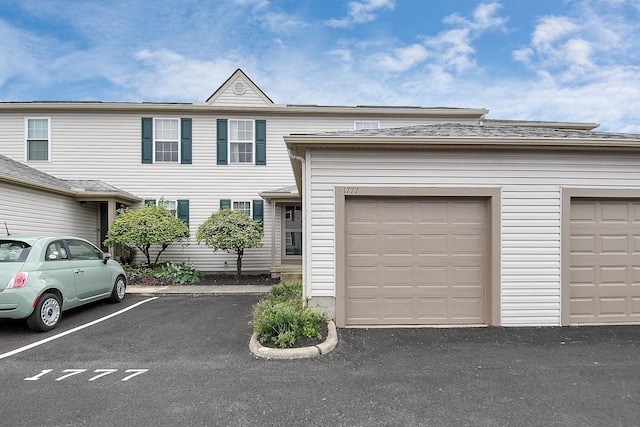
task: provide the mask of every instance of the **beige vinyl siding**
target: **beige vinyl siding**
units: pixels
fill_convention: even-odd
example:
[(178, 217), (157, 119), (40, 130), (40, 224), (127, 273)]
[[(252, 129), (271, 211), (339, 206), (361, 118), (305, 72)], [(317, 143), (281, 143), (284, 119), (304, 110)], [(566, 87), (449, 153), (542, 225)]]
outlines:
[(544, 154), (511, 152), (443, 151), (374, 151), (333, 150), (307, 152), (307, 163), (311, 173), (310, 202), (310, 275), (308, 281), (311, 295), (317, 297), (334, 296), (335, 267), (333, 214), (334, 213), (334, 186), (443, 187), (498, 187), (502, 189), (501, 240), (502, 263), (501, 276), (501, 324), (508, 326), (527, 325), (560, 325), (561, 297), (560, 293), (561, 261), (561, 187), (623, 188), (640, 186), (640, 159), (631, 156), (599, 153), (567, 154), (555, 153)]
[(0, 235), (6, 234), (5, 221), (11, 235), (44, 235), (48, 234), (61, 235), (72, 235), (86, 239), (97, 245), (98, 241), (97, 205), (93, 203), (88, 203), (84, 206), (70, 197), (19, 186), (5, 182), (0, 182)]

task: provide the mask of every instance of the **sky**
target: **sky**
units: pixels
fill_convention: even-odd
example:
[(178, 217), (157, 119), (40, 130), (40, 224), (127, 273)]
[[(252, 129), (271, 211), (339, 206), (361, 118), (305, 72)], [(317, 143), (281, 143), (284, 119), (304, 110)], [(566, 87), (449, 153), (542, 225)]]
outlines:
[(488, 119), (536, 120), (599, 123), (599, 131), (640, 133), (640, 0), (351, 0), (3, 0), (0, 6), (0, 101), (52, 101), (203, 102), (240, 67), (265, 94), (277, 104), (365, 105), (488, 108)]

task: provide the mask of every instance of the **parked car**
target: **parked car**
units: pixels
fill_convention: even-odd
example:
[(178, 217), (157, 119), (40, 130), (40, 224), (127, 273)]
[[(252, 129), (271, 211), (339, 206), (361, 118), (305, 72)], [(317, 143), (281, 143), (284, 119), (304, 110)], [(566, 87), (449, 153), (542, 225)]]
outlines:
[(107, 299), (111, 302), (118, 303), (124, 300), (127, 282), (125, 272), (118, 262), (112, 259), (110, 253), (105, 253), (87, 240), (75, 237), (55, 236), (1, 236), (0, 241), (0, 318), (25, 319), (32, 330), (42, 332), (51, 330), (57, 326), (63, 311), (102, 299)]

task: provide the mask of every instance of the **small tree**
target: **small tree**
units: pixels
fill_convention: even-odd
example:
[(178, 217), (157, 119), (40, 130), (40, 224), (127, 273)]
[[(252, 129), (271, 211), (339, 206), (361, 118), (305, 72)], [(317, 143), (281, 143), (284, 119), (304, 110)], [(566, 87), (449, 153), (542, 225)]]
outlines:
[(259, 248), (263, 246), (261, 240), (263, 236), (263, 229), (259, 222), (254, 220), (248, 215), (242, 211), (232, 210), (226, 208), (214, 213), (203, 223), (199, 227), (196, 234), (197, 243), (203, 242), (209, 247), (213, 248), (214, 252), (221, 250), (229, 251), (234, 250), (237, 255), (236, 265), (237, 267), (237, 275), (241, 274), (244, 250), (248, 248)]
[(157, 206), (150, 204), (139, 210), (132, 210), (126, 209), (120, 210), (109, 230), (104, 245), (109, 246), (122, 245), (139, 249), (146, 257), (147, 265), (151, 265), (150, 251), (151, 245), (159, 245), (160, 249), (153, 264), (157, 264), (161, 254), (173, 243), (179, 242), (190, 236), (189, 227), (174, 215), (161, 204)]

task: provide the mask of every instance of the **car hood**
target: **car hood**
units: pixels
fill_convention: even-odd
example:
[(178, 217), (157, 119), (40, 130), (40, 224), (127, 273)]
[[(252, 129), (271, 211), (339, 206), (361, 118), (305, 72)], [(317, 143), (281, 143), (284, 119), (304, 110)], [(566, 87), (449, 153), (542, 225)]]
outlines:
[(4, 291), (7, 284), (13, 275), (21, 270), (24, 264), (23, 262), (0, 262), (0, 292)]

